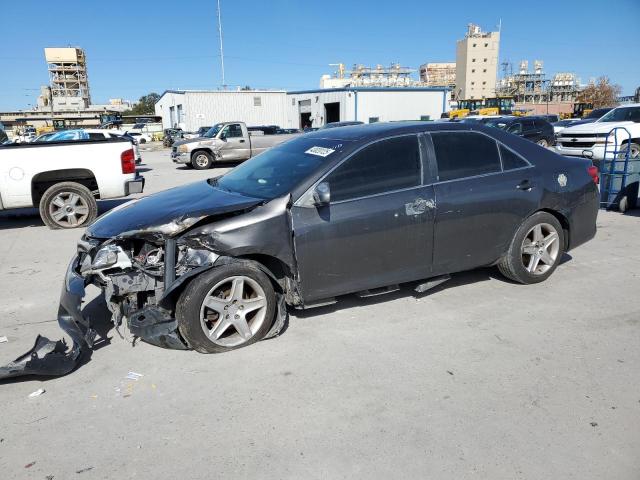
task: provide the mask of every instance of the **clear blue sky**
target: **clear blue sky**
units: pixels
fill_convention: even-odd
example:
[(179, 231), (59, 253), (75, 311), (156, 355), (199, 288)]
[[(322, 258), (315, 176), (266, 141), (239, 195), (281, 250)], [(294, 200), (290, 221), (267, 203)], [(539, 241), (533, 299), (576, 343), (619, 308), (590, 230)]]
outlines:
[[(516, 66), (520, 59), (543, 59), (546, 73), (569, 71), (577, 73), (585, 83), (591, 77), (606, 75), (623, 87), (623, 94), (631, 94), (640, 84), (640, 0), (570, 0), (500, 1), (458, 0), (449, 2), (420, 0), (381, 2), (361, 0), (325, 0), (320, 2), (284, 0), (222, 0), (226, 74), (226, 83), (232, 86), (249, 85), (255, 88), (305, 89), (318, 87), (320, 74), (332, 72), (329, 63), (389, 64), (394, 61), (415, 68), (428, 61), (455, 61), (455, 42), (464, 35), (467, 22), (479, 23), (484, 29), (492, 29), (502, 19), (501, 61), (509, 60)], [(177, 88), (194, 89), (217, 88), (222, 84), (219, 63), (215, 0), (111, 0), (17, 1), (1, 0), (0, 5), (0, 110), (26, 107), (35, 102), (38, 87), (48, 82), (43, 50), (45, 46), (81, 46), (87, 54), (92, 100), (97, 104), (115, 96), (134, 100), (148, 92)]]

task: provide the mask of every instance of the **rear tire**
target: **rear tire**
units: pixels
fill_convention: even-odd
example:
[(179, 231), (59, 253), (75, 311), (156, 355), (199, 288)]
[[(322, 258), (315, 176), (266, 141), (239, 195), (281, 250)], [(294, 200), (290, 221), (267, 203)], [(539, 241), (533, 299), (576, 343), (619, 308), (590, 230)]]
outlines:
[(211, 168), (213, 163), (213, 159), (212, 155), (205, 151), (198, 151), (192, 155), (191, 160), (191, 164), (194, 168), (198, 170), (202, 170)]
[(564, 252), (564, 234), (561, 224), (554, 216), (546, 212), (537, 212), (525, 220), (516, 233), (506, 254), (498, 264), (499, 271), (507, 278), (522, 284), (532, 284), (544, 281), (552, 274), (557, 267)]
[(40, 215), (44, 223), (51, 229), (64, 229), (75, 228), (87, 225), (95, 220), (97, 213), (97, 204), (95, 199), (87, 187), (81, 184), (74, 182), (61, 182), (50, 187), (46, 190), (41, 199), (39, 205), (39, 209)]
[(267, 334), (272, 325), (276, 310), (276, 301), (274, 289), (269, 278), (257, 267), (249, 263), (234, 263), (213, 268), (192, 280), (180, 296), (176, 306), (176, 317), (180, 333), (191, 347), (201, 353), (219, 353), (247, 346), (260, 340)]

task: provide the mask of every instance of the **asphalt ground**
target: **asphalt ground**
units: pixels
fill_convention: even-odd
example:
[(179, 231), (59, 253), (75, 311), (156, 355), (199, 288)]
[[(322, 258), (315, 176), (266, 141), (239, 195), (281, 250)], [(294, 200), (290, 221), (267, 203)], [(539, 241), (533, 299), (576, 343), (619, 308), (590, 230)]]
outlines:
[[(0, 385), (0, 477), (4, 479), (210, 478), (325, 479), (343, 478), (530, 479), (640, 479), (640, 213), (601, 212), (596, 239), (570, 253), (548, 282), (524, 287), (503, 280), (494, 268), (453, 275), (452, 280), (425, 294), (417, 295), (407, 286), (397, 293), (367, 299), (345, 296), (335, 305), (291, 314), (289, 326), (282, 336), (219, 356), (167, 350), (140, 343), (133, 346), (109, 328), (104, 304), (93, 289), (84, 310), (105, 328), (100, 332), (106, 338), (87, 363), (68, 376), (54, 379), (29, 379)], [(53, 339), (61, 337), (55, 318), (64, 272), (82, 230), (52, 231), (43, 226), (34, 208), (0, 214), (0, 335), (9, 339), (0, 345), (0, 363), (8, 362), (29, 349), (38, 333)], [(150, 144), (139, 169), (148, 178), (144, 195), (214, 175), (225, 170), (194, 171), (171, 163), (167, 150)], [(126, 200), (100, 202), (102, 212)], [(46, 392), (32, 399), (29, 394), (41, 388)], [(133, 379), (126, 378), (130, 371), (143, 375)]]

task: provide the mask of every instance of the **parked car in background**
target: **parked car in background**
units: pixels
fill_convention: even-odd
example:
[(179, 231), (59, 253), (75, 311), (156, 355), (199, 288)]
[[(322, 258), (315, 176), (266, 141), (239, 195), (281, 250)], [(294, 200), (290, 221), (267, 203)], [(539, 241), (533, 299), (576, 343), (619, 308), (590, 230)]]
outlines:
[(136, 164), (140, 164), (142, 161), (138, 146), (138, 142), (134, 137), (127, 133), (113, 129), (105, 129), (100, 128), (96, 129), (72, 129), (55, 132), (51, 132), (41, 135), (34, 140), (34, 142), (52, 142), (67, 141), (90, 140), (99, 140), (115, 138), (122, 138), (130, 142), (133, 146)]
[(163, 146), (167, 147), (171, 147), (176, 140), (184, 138), (185, 133), (181, 129), (177, 128), (170, 128), (163, 131), (164, 136), (163, 137)]
[(565, 119), (552, 123), (553, 128), (556, 135), (563, 130), (568, 127), (575, 124), (578, 121), (575, 119)]
[(537, 115), (534, 116), (541, 118), (542, 118), (546, 120), (550, 123), (552, 123), (560, 121), (560, 118), (558, 114), (541, 114)]
[(105, 199), (122, 197), (142, 192), (145, 180), (136, 174), (134, 149), (128, 139), (115, 137), (102, 139), (81, 139), (7, 145), (0, 148), (0, 210), (28, 207), (38, 207), (44, 223), (51, 228), (73, 228), (89, 224), (96, 218), (97, 212), (96, 198)]
[(496, 264), (505, 278), (524, 284), (544, 282), (560, 264), (564, 253), (590, 240), (595, 235), (598, 206), (597, 174), (587, 161), (563, 157), (499, 129), (475, 124), (400, 122), (348, 127), (298, 136), (259, 155), (219, 177), (154, 194), (107, 213), (88, 228), (68, 269), (59, 310), (59, 322), (77, 342), (79, 325), (90, 326), (90, 319), (83, 317), (80, 308), (86, 284), (100, 286), (117, 329), (123, 321), (133, 334), (152, 344), (209, 353), (229, 351), (277, 334), (286, 322), (286, 305), (303, 309), (335, 302), (337, 296), (353, 293), (371, 295), (395, 291), (403, 283), (416, 281), (419, 293), (447, 280), (452, 273)]
[[(586, 151), (589, 158), (599, 161), (604, 159), (605, 146), (608, 140), (608, 151), (630, 149), (631, 158), (640, 158), (640, 103), (620, 106), (613, 109), (594, 122), (571, 125), (558, 134), (556, 152), (566, 156), (585, 156)], [(615, 143), (615, 136), (611, 134), (612, 130), (619, 127), (624, 128), (629, 132), (630, 137), (620, 130)]]
[(214, 126), (202, 138), (178, 141), (173, 144), (171, 156), (174, 163), (181, 163), (191, 166), (196, 169), (207, 169), (212, 167), (216, 161), (234, 162), (240, 162), (248, 159), (278, 144), (295, 137), (297, 134), (281, 134), (265, 135), (260, 127), (257, 132), (250, 132), (244, 122), (224, 122)]
[(198, 128), (197, 132), (183, 132), (182, 137), (182, 138), (186, 139), (190, 139), (199, 138), (203, 137), (206, 133), (208, 131), (213, 127), (210, 126), (205, 126)]
[(262, 126), (249, 126), (248, 125), (247, 130), (252, 134), (256, 132), (262, 133), (264, 135), (273, 135), (277, 134), (280, 129), (280, 127), (276, 125), (264, 125)]
[(147, 143), (152, 141), (152, 139), (150, 135), (146, 133), (141, 133), (127, 131), (123, 133), (131, 137), (136, 140), (137, 144), (142, 144)]
[(0, 145), (2, 145), (8, 143), (9, 143), (8, 135), (7, 135), (3, 125), (0, 122)]
[(516, 135), (538, 144), (539, 146), (547, 147), (554, 144), (555, 138), (553, 127), (548, 121), (540, 117), (535, 116), (515, 117), (506, 117), (506, 116), (487, 121), (486, 125), (504, 130), (509, 133)]
[(298, 134), (303, 132), (299, 129), (291, 128), (289, 129), (278, 129), (276, 132), (276, 134)]

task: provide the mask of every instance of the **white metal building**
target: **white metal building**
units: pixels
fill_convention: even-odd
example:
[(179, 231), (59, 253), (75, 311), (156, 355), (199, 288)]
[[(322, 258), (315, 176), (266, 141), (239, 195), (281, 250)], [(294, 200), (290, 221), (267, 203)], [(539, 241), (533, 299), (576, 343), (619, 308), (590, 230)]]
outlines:
[(232, 121), (243, 121), (250, 125), (277, 125), (284, 127), (289, 125), (286, 106), (287, 96), (286, 91), (264, 91), (250, 90), (246, 91), (234, 90), (227, 91), (195, 90), (166, 90), (155, 106), (156, 115), (161, 116), (163, 128), (179, 127), (186, 131), (194, 131), (203, 126), (213, 125), (219, 122)]
[(344, 121), (360, 121), (367, 123), (407, 120), (434, 120), (440, 118), (441, 114), (449, 109), (448, 102), (448, 87), (400, 87), (396, 88), (374, 87), (348, 87), (342, 88), (287, 92), (288, 128), (319, 127), (331, 122)]

